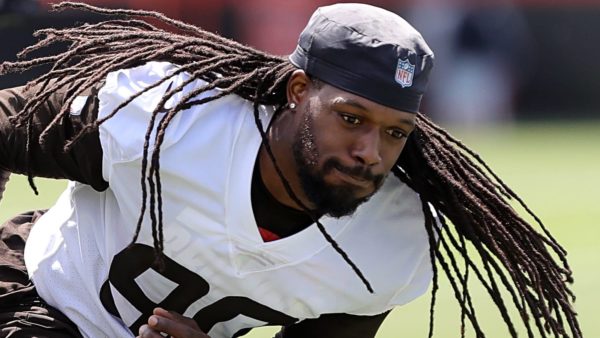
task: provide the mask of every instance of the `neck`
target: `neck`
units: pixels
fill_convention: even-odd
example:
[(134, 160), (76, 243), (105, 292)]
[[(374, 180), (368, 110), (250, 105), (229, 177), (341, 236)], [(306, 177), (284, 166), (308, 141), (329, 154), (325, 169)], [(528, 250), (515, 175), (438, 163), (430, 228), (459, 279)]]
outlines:
[[(312, 205), (305, 195), (300, 184), (296, 169), (296, 165), (292, 153), (293, 136), (288, 132), (283, 132), (288, 128), (284, 128), (288, 122), (285, 113), (280, 116), (273, 123), (267, 134), (268, 140), (278, 166), (281, 170), (285, 179), (289, 184), (295, 196), (308, 208), (312, 208)], [(260, 174), (265, 186), (271, 195), (279, 202), (285, 205), (299, 210), (303, 209), (290, 195), (285, 188), (282, 177), (278, 174), (274, 164), (266, 150), (266, 146), (263, 144), (260, 149), (258, 158), (260, 166)]]

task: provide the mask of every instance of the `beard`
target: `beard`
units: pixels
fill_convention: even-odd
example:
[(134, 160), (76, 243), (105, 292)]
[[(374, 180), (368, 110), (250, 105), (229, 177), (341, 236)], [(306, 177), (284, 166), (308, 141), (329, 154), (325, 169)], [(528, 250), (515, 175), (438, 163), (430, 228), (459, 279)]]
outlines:
[[(293, 155), (297, 168), (297, 172), (302, 190), (315, 207), (313, 211), (318, 215), (327, 215), (337, 218), (352, 215), (361, 204), (367, 201), (381, 186), (385, 177), (384, 175), (374, 175), (367, 166), (361, 165), (350, 167), (345, 166), (336, 158), (328, 158), (319, 168), (320, 157), (316, 145), (316, 140), (313, 130), (313, 120), (309, 112), (305, 111), (303, 123), (296, 136), (292, 147)], [(371, 194), (364, 196), (359, 196), (360, 188), (350, 184), (342, 184), (336, 185), (327, 183), (323, 178), (333, 170), (336, 170), (372, 182), (375, 189)]]

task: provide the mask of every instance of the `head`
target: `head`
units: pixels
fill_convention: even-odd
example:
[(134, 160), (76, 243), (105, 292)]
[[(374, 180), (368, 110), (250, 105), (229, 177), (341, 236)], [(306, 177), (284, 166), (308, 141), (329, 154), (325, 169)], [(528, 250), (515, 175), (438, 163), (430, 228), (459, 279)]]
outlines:
[(297, 70), (292, 75), (288, 83), (288, 94), (292, 102), (296, 102), (297, 107), (289, 113), (292, 117), (289, 132), (293, 136), (291, 140), (293, 157), (300, 186), (317, 214), (327, 214), (336, 217), (352, 214), (360, 204), (368, 200), (381, 186), (385, 178), (396, 162), (406, 142), (407, 138), (415, 127), (415, 114), (391, 108), (317, 80), (311, 79), (303, 70)]
[(338, 4), (320, 8), (314, 13), (299, 39), (299, 44), (289, 60), (300, 69), (293, 73), (288, 82), (287, 93), (288, 102), (296, 103), (293, 152), (297, 173), (303, 192), (319, 213), (338, 217), (350, 214), (377, 191), (396, 162), (415, 124), (416, 115), (432, 64), (433, 55), (418, 32), (397, 15), (377, 7), (360, 4)]

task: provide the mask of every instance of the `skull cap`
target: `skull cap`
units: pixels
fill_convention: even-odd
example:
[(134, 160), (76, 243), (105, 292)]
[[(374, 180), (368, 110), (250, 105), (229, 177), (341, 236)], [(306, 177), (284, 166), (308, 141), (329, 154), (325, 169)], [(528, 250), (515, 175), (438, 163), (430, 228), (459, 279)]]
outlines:
[(429, 74), (433, 66), (434, 55), (419, 32), (397, 14), (371, 5), (342, 3), (318, 8), (313, 14), (299, 38), (297, 47), (289, 57), (290, 62), (310, 75), (338, 88), (392, 108), (412, 113), (418, 113), (422, 97), (426, 90)]

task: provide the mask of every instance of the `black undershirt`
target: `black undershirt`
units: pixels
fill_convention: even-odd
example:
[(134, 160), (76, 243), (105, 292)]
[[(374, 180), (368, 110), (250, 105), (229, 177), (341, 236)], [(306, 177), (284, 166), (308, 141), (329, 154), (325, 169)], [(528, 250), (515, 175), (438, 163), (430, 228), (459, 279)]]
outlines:
[(276, 200), (268, 190), (265, 185), (260, 174), (260, 167), (259, 160), (257, 157), (253, 172), (251, 188), (251, 197), (254, 214), (257, 225), (275, 234), (281, 238), (287, 237), (299, 232), (313, 223), (313, 221), (309, 215), (303, 211), (292, 208), (283, 204)]

